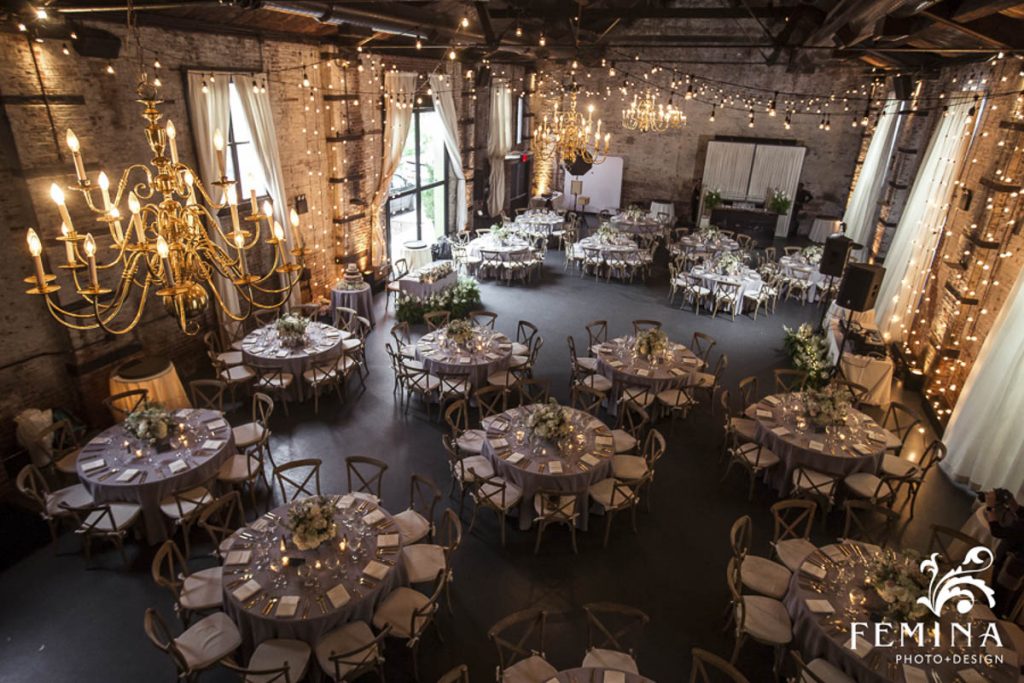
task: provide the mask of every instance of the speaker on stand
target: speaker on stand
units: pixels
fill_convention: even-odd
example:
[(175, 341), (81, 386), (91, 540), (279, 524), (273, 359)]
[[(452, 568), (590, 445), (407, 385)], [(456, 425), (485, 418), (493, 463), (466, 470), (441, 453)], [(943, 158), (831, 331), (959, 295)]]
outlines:
[(832, 235), (825, 241), (819, 266), (819, 272), (829, 278), (826, 290), (827, 294), (822, 300), (822, 312), (819, 322), (819, 330), (824, 331), (824, 322), (832, 300), (833, 283), (835, 278), (842, 277), (853, 250), (861, 248), (861, 246), (845, 235), (846, 224), (841, 223), (842, 232)]
[(846, 308), (848, 312), (836, 363), (833, 373), (838, 375), (842, 360), (854, 312), (864, 312), (872, 309), (876, 302), (885, 271), (883, 267), (871, 264), (861, 263), (849, 263), (840, 284), (836, 297), (837, 305)]

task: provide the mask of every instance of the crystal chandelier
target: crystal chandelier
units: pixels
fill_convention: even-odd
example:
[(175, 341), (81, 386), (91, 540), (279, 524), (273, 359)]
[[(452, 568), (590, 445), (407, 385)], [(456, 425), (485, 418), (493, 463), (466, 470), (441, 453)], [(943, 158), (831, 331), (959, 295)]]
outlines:
[(577, 110), (577, 94), (574, 87), (569, 94), (569, 109), (561, 109), (561, 103), (556, 101), (551, 114), (545, 114), (542, 121), (531, 142), (531, 149), (538, 156), (546, 156), (553, 153), (567, 165), (579, 161), (590, 165), (603, 163), (608, 154), (610, 143), (610, 134), (601, 134), (602, 121), (598, 119), (595, 126), (593, 119), (594, 109), (593, 105), (588, 105), (586, 116)]
[(643, 95), (635, 95), (629, 106), (622, 111), (622, 124), (624, 128), (642, 133), (651, 132), (662, 132), (671, 128), (678, 128), (686, 124), (686, 117), (682, 110), (671, 103), (665, 105), (658, 102), (656, 96), (650, 91)]
[[(301, 273), (301, 248), (288, 249), (282, 225), (273, 220), (271, 204), (258, 207), (254, 190), (251, 195), (251, 214), (240, 219), (235, 181), (227, 178), (223, 135), (218, 131), (213, 134), (220, 180), (213, 182), (222, 201), (217, 202), (190, 167), (179, 161), (173, 123), (160, 124), (158, 89), (142, 74), (137, 92), (146, 122), (145, 135), (152, 154), (149, 164), (135, 163), (124, 170), (112, 196), (110, 180), (101, 171), (95, 184), (87, 176), (79, 141), (69, 128), (66, 137), (79, 182), (67, 189), (78, 194), (112, 239), (113, 257), (102, 263), (92, 232), (80, 233), (70, 217), (63, 190), (55, 182), (49, 190), (63, 220), (56, 240), (64, 244), (65, 262), (57, 267), (71, 278), (80, 301), (66, 309), (54, 299), (56, 275), (45, 273), (40, 236), (30, 227), (26, 236), (36, 273), (24, 281), (34, 286), (26, 293), (44, 296), (52, 316), (68, 328), (80, 330), (100, 329), (113, 334), (127, 333), (140, 323), (151, 289), (186, 334), (195, 334), (211, 297), (226, 317), (241, 322), (257, 309), (277, 309), (286, 303)], [(275, 258), (265, 274), (252, 273), (246, 255), (259, 245), (263, 221)], [(225, 206), (229, 207), (232, 229), (225, 234), (215, 214)], [(234, 312), (224, 296), (230, 288), (237, 294), (239, 310)], [(292, 210), (291, 223), (297, 228), (298, 215)], [(127, 204), (127, 214), (118, 207)]]

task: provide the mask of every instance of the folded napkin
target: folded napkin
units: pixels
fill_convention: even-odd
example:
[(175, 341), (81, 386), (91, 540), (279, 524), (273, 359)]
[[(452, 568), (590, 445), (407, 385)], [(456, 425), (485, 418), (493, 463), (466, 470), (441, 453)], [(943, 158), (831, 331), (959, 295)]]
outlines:
[(638, 376), (642, 377), (646, 377), (650, 375), (650, 370), (643, 368), (638, 368), (636, 372)]
[(563, 464), (559, 461), (553, 461), (548, 464), (548, 469), (550, 473), (555, 474), (561, 474), (563, 471)]
[(800, 567), (800, 570), (818, 579), (822, 579), (826, 577), (827, 573), (824, 568), (806, 560)]
[(598, 458), (591, 454), (586, 454), (580, 458), (581, 462), (582, 462), (590, 466), (596, 466), (600, 461)]
[(276, 610), (276, 617), (291, 617), (295, 615), (300, 598), (299, 596), (284, 596), (279, 599)]
[(755, 413), (757, 417), (769, 419), (773, 417), (773, 413), (769, 410), (761, 409), (756, 409)]
[(399, 542), (399, 534), (395, 533), (383, 534), (377, 536), (377, 544), (378, 548), (389, 548), (398, 546)]
[(619, 368), (623, 366), (624, 365), (622, 361), (616, 360), (610, 360), (609, 362), (608, 360), (608, 365), (614, 368)]
[(603, 673), (603, 683), (625, 683), (625, 672), (614, 670), (605, 670)]
[(614, 444), (614, 440), (612, 436), (595, 436), (595, 443), (600, 446), (611, 446)]
[(763, 400), (771, 405), (777, 405), (780, 403), (780, 399), (778, 397), (771, 395), (773, 396), (766, 396)]
[(125, 469), (121, 474), (116, 477), (116, 481), (121, 482), (128, 482), (135, 478), (140, 472), (138, 469)]
[(253, 530), (258, 531), (262, 531), (268, 527), (270, 520), (265, 517), (261, 517), (261, 518), (255, 521), (250, 525)]
[(508, 447), (508, 441), (504, 438), (498, 438), (494, 439), (489, 439), (491, 445), (495, 450), (506, 448)]
[(846, 642), (846, 647), (856, 653), (859, 657), (863, 658), (869, 654), (873, 648), (871, 644), (863, 637), (859, 637), (856, 641), (856, 647), (851, 647), (852, 643), (852, 638)]
[(187, 417), (192, 414), (195, 410), (191, 408), (184, 408), (176, 410), (173, 414), (178, 417)]
[(855, 451), (861, 455), (870, 455), (873, 451), (865, 445), (860, 443), (856, 443), (852, 446)]
[(676, 367), (671, 367), (670, 372), (675, 376), (682, 376), (689, 373), (684, 370), (680, 368)]
[(838, 545), (833, 544), (820, 549), (827, 557), (835, 562), (841, 562), (847, 558)]
[(989, 679), (984, 676), (975, 669), (971, 668), (957, 671), (957, 675), (966, 683), (989, 683)]
[(111, 437), (97, 437), (92, 439), (89, 443), (89, 445), (108, 445), (111, 441)]
[(364, 574), (378, 580), (383, 580), (386, 576), (389, 570), (388, 566), (375, 560), (371, 560), (363, 570)]
[(924, 670), (904, 663), (903, 670), (905, 683), (929, 683), (928, 678)]
[(242, 550), (233, 550), (228, 553), (224, 561), (225, 566), (248, 564), (251, 558), (252, 551), (248, 549), (244, 549)]
[(223, 417), (214, 417), (204, 422), (205, 425), (212, 430), (215, 430), (227, 426), (227, 423)]
[(290, 353), (290, 351), (286, 350), (281, 350), (276, 353), (277, 358), (283, 358), (287, 357)]
[(525, 458), (525, 454), (518, 452), (514, 452), (507, 457), (506, 461), (512, 464), (516, 464)]
[(262, 586), (255, 580), (251, 579), (234, 590), (233, 594), (239, 601), (244, 602), (262, 590)]
[(804, 601), (810, 611), (815, 614), (830, 614), (834, 612), (834, 608), (828, 600), (822, 599), (808, 599)]
[(105, 461), (101, 458), (94, 458), (96, 459), (81, 462), (81, 469), (85, 472), (90, 472), (90, 471), (104, 467), (106, 465)]
[(218, 450), (225, 444), (224, 440), (214, 439), (208, 439), (202, 444), (201, 450)]
[(190, 467), (183, 459), (179, 459), (174, 461), (169, 464), (169, 469), (172, 474), (176, 474), (186, 470)]
[(326, 595), (332, 606), (336, 609), (344, 605), (349, 601), (350, 597), (348, 592), (344, 585), (340, 583), (328, 591), (327, 591)]
[(495, 360), (501, 357), (500, 355), (493, 352), (488, 352), (485, 354), (487, 358), (491, 360)]
[(368, 525), (371, 526), (377, 523), (386, 518), (384, 513), (380, 509), (376, 509), (371, 512), (363, 517), (363, 522)]
[(779, 426), (771, 430), (774, 434), (780, 437), (783, 437), (790, 434), (790, 432), (787, 428), (783, 426)]
[(468, 356), (462, 356), (458, 358), (457, 362), (461, 364), (467, 364), (471, 362), (471, 358)]
[(695, 357), (684, 357), (681, 362), (688, 365), (695, 365), (700, 363), (699, 359)]
[(822, 442), (811, 440), (808, 444), (808, 448), (812, 450), (819, 451), (823, 451), (824, 445)]
[(866, 434), (870, 439), (884, 444), (887, 440), (885, 435), (886, 434), (874, 431), (870, 431)]

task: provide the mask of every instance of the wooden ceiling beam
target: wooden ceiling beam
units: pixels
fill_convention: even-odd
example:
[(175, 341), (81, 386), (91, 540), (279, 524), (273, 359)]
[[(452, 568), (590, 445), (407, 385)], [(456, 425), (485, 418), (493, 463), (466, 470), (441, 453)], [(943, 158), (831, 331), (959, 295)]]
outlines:
[(927, 18), (942, 26), (949, 28), (968, 36), (983, 44), (988, 45), (994, 48), (1008, 49), (1012, 49), (1014, 46), (1007, 43), (968, 25), (960, 23), (937, 12), (930, 10), (925, 10), (918, 14)]
[(967, 23), (1002, 11), (1022, 4), (1020, 0), (962, 0), (951, 17), (955, 21), (962, 23)]
[[(586, 7), (583, 15), (586, 20), (610, 21), (616, 19), (671, 18), (678, 19), (749, 19), (753, 17), (767, 19), (784, 19), (790, 12), (791, 8), (781, 7), (758, 6), (748, 9), (740, 7), (670, 7), (643, 6), (626, 9), (598, 8)], [(508, 8), (497, 8), (489, 11), (493, 19), (523, 19), (528, 18), (545, 19), (575, 17), (578, 11), (576, 2), (560, 2), (525, 13), (518, 9)]]

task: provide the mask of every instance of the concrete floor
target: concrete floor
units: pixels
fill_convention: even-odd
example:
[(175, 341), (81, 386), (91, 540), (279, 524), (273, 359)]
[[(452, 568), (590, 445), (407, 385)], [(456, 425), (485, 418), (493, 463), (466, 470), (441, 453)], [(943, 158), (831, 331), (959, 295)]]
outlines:
[[(601, 522), (579, 537), (580, 554), (573, 557), (566, 529), (550, 528), (539, 556), (532, 554), (534, 535), (508, 527), (509, 546), (501, 548), (495, 516), (484, 513), (454, 559), (453, 616), (444, 611), (438, 619), (444, 643), (430, 632), (420, 650), (421, 681), (432, 681), (455, 664), (468, 663), (473, 681), (493, 681), (497, 655), (485, 632), (496, 620), (516, 610), (539, 605), (554, 612), (547, 635), (546, 656), (560, 669), (578, 665), (584, 654), (586, 634), (581, 605), (594, 601), (614, 601), (642, 608), (651, 618), (639, 655), (640, 672), (662, 683), (687, 680), (691, 647), (701, 647), (728, 656), (733, 638), (721, 630), (728, 597), (725, 581), (729, 527), (739, 514), (754, 518), (754, 551), (768, 555), (772, 493), (760, 485), (749, 503), (742, 474), (720, 483), (719, 427), (704, 407), (670, 433), (668, 424), (660, 426), (669, 438), (669, 451), (659, 465), (651, 512), (639, 514), (637, 535), (631, 533), (626, 519), (616, 521), (608, 550), (601, 547)], [(142, 630), (143, 611), (155, 605), (174, 624), (169, 595), (156, 588), (148, 572), (153, 549), (134, 542), (128, 547), (130, 566), (124, 569), (116, 551), (101, 551), (87, 567), (74, 534), (63, 534), (55, 548), (45, 545), (45, 527), (28, 516), (16, 520), (17, 533), (3, 547), (34, 542), (39, 548), (0, 574), (0, 679), (5, 682), (174, 680), (172, 663), (148, 642)], [(565, 337), (570, 334), (585, 345), (585, 324), (596, 317), (610, 320), (612, 334), (626, 333), (635, 318), (661, 319), (673, 340), (688, 341), (697, 329), (712, 335), (729, 358), (726, 386), (751, 373), (760, 376), (762, 392), (771, 386), (771, 370), (787, 363), (782, 351), (782, 326), (818, 319), (816, 306), (784, 302), (773, 317), (717, 319), (668, 306), (664, 271), (645, 284), (604, 284), (561, 272), (561, 253), (551, 252), (544, 279), (527, 288), (482, 284), (484, 305), (499, 314), (498, 328), (512, 335), (520, 317), (537, 323), (546, 341), (535, 374), (549, 380), (558, 399), (568, 399), (568, 356)], [(384, 504), (394, 512), (407, 506), (409, 474), (427, 474), (446, 490), (449, 479), (440, 440), (442, 427), (415, 408), (404, 417), (392, 396), (392, 378), (383, 349), (393, 319), (378, 298), (378, 325), (368, 344), (371, 372), (365, 393), (352, 392), (346, 405), (329, 398), (315, 417), (311, 405), (292, 405), (290, 420), (278, 409), (272, 422), (274, 459), (321, 457), (324, 493), (346, 491), (343, 458), (356, 454), (372, 455), (391, 464), (384, 482)], [(921, 492), (916, 516), (904, 533), (905, 544), (924, 549), (931, 522), (959, 526), (969, 512), (969, 498), (936, 470)], [(770, 680), (770, 652), (751, 642), (741, 655), (739, 666), (754, 682)], [(396, 640), (386, 648), (388, 680), (411, 680), (410, 652)], [(841, 531), (841, 515), (837, 513), (817, 530), (821, 542)], [(209, 681), (233, 680), (224, 671), (203, 675)]]

